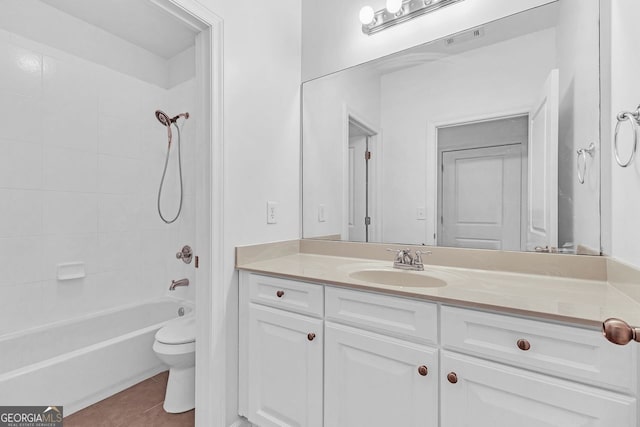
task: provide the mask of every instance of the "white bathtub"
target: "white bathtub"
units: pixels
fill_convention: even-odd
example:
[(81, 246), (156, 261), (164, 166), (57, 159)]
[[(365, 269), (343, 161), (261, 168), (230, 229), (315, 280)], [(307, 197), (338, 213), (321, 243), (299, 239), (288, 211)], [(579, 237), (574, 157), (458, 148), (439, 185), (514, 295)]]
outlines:
[(155, 332), (168, 320), (177, 317), (179, 308), (184, 306), (186, 313), (192, 310), (192, 304), (168, 298), (99, 313), (0, 337), (0, 405), (15, 405), (38, 406), (63, 405), (65, 416), (92, 404), (166, 369), (166, 365), (159, 361), (152, 349)]

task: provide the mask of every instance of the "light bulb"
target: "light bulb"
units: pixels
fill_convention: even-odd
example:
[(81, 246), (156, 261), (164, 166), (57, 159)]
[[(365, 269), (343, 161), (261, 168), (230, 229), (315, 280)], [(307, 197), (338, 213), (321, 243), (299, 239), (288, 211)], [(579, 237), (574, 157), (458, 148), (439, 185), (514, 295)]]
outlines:
[(402, 0), (387, 0), (386, 3), (386, 8), (389, 13), (394, 14), (395, 14), (401, 10), (402, 6)]
[(359, 16), (360, 22), (364, 25), (368, 25), (372, 23), (374, 21), (375, 15), (374, 9), (370, 6), (364, 6), (360, 11)]

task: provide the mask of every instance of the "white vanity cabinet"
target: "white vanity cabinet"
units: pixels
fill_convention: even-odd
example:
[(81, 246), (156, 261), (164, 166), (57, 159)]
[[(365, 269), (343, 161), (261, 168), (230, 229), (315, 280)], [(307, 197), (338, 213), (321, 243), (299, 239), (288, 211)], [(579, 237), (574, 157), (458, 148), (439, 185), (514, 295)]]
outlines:
[[(241, 337), (241, 371), (246, 370), (241, 377), (241, 414), (246, 416), (250, 421), (262, 427), (274, 426), (300, 426), (319, 427), (323, 425), (323, 346), (324, 336), (322, 314), (322, 285), (301, 284), (285, 280), (259, 275), (242, 276), (248, 280), (248, 295), (241, 299), (245, 306), (241, 311), (246, 317), (241, 323), (246, 335)], [(292, 309), (306, 314), (298, 314)]]
[(374, 427), (403, 426), (410, 427), (438, 426), (438, 350), (433, 346), (437, 341), (437, 305), (426, 302), (330, 287), (325, 287), (325, 408), (325, 426)]
[(498, 426), (545, 427), (635, 427), (636, 402), (633, 398), (569, 381), (535, 373), (480, 359), (447, 351), (442, 351), (441, 358), (441, 426), (446, 427), (494, 427)]
[(638, 427), (638, 358), (636, 345), (616, 346), (608, 342), (596, 331), (562, 324), (451, 306), (420, 300), (334, 286), (300, 282), (240, 271), (240, 413), (258, 426), (386, 427), (390, 426), (451, 427), (551, 427)]

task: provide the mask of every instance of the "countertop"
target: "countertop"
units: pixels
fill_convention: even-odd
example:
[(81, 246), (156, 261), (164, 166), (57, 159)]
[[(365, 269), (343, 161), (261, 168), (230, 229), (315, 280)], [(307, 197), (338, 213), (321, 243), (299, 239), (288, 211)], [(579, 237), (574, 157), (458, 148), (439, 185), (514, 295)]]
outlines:
[(349, 274), (364, 270), (393, 270), (391, 261), (315, 254), (298, 252), (238, 263), (236, 267), (241, 270), (342, 287), (380, 292), (461, 306), (491, 310), (570, 323), (600, 329), (603, 321), (611, 317), (620, 318), (633, 325), (640, 325), (640, 303), (605, 280), (590, 280), (579, 278), (552, 276), (454, 267), (425, 264), (425, 272), (410, 272), (411, 274), (426, 275), (445, 281), (446, 287), (421, 287), (380, 284), (355, 279)]

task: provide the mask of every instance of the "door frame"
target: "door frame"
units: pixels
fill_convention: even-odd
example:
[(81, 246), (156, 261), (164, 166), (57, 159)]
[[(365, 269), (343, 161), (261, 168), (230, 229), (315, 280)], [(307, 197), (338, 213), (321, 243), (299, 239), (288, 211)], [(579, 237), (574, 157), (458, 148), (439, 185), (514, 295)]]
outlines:
[(198, 184), (196, 188), (196, 233), (195, 249), (200, 261), (200, 267), (194, 271), (197, 285), (195, 290), (196, 318), (196, 425), (203, 426), (223, 427), (226, 423), (227, 406), (226, 391), (226, 329), (225, 325), (226, 297), (224, 289), (223, 215), (224, 178), (223, 149), (223, 19), (196, 0), (150, 0), (153, 4), (182, 21), (196, 31), (196, 105), (201, 117), (197, 120), (196, 133), (196, 175)]
[[(427, 245), (437, 246), (438, 242), (439, 223), (438, 208), (439, 203), (438, 198), (440, 182), (440, 164), (438, 145), (438, 129), (442, 128), (497, 120), (530, 115), (530, 105), (523, 105), (504, 110), (474, 115), (463, 116), (459, 115), (448, 118), (442, 118), (427, 122), (426, 158), (425, 162), (426, 168), (426, 191), (425, 198), (426, 202), (427, 218), (432, 218), (432, 222), (427, 220), (425, 240)], [(527, 193), (527, 180), (528, 164), (526, 160), (526, 150), (522, 159), (522, 173), (524, 178), (522, 184), (521, 200), (523, 204), (522, 217), (526, 222), (526, 208), (527, 198), (522, 196)], [(526, 228), (521, 227), (521, 243), (523, 236), (526, 241)], [(527, 143), (522, 149), (527, 149), (530, 138), (530, 129), (528, 129)]]
[[(370, 146), (372, 145), (376, 148), (376, 152), (373, 156), (373, 174), (371, 168), (369, 173), (370, 177), (369, 184), (379, 190), (381, 182), (382, 138), (380, 130), (365, 116), (344, 102), (343, 107), (342, 152), (342, 209), (341, 232), (341, 240), (348, 241), (349, 233), (349, 142), (349, 123), (353, 121), (357, 122), (360, 126), (375, 134), (370, 137)], [(381, 241), (382, 219), (381, 214), (382, 196), (380, 191), (374, 191), (370, 198), (370, 211), (374, 220), (370, 232), (370, 241), (374, 239)]]

